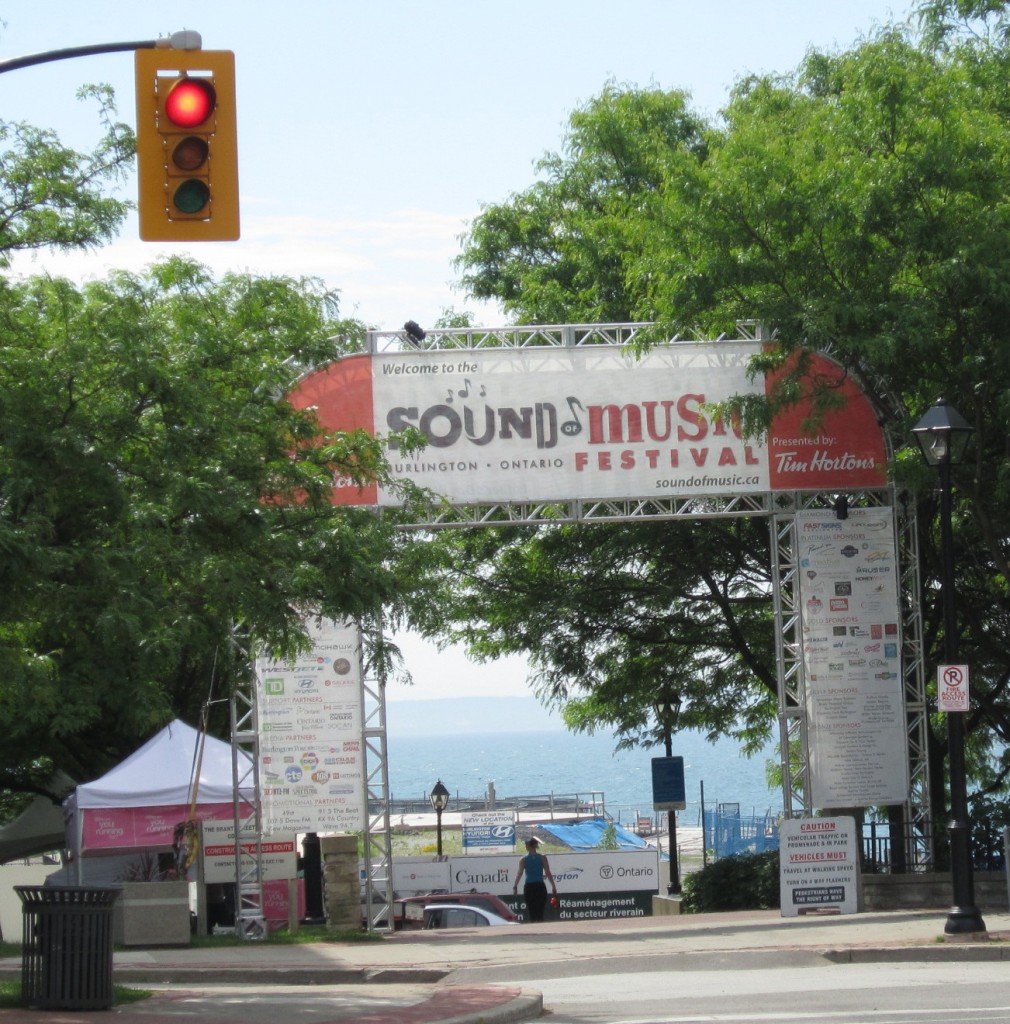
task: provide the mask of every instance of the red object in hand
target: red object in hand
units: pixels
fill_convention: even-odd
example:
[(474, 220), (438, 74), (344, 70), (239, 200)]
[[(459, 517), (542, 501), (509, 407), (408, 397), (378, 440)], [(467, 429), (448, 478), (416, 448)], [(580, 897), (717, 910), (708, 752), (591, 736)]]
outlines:
[(558, 907), (559, 903), (558, 897), (556, 895), (551, 897), (550, 902), (551, 907), (555, 908)]

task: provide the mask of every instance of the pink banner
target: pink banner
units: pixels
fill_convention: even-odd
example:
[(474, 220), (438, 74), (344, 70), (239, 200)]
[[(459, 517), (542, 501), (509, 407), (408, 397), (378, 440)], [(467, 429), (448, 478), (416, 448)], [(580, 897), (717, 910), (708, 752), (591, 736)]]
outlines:
[[(265, 881), (262, 885), (263, 899), (263, 915), (271, 928), (287, 924), (289, 919), (289, 884), (288, 880)], [(304, 879), (297, 879), (297, 910), (298, 920), (304, 919), (306, 913), (304, 883)]]
[[(100, 850), (167, 847), (172, 845), (175, 827), (190, 818), (190, 805), (182, 804), (157, 807), (131, 808), (84, 809), (83, 814), (82, 850), (86, 852)], [(231, 820), (234, 815), (233, 803), (198, 805), (195, 816), (199, 820)]]

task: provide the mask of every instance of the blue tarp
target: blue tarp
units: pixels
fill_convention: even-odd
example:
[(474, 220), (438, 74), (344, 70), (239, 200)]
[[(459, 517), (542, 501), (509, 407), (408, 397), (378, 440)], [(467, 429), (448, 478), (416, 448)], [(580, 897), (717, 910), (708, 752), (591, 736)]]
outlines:
[(587, 850), (599, 847), (605, 830), (612, 824), (619, 849), (639, 849), (646, 848), (650, 845), (642, 838), (624, 828), (616, 822), (610, 822), (602, 818), (593, 818), (572, 822), (554, 822), (539, 824), (535, 827), (549, 833), (571, 848), (578, 850)]

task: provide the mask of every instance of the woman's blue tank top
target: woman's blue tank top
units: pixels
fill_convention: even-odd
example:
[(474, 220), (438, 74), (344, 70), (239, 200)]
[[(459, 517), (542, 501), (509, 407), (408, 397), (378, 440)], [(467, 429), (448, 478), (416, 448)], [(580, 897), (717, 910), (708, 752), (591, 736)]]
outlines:
[(530, 883), (543, 882), (544, 878), (542, 854), (534, 853), (527, 853), (525, 856), (525, 869), (526, 881)]

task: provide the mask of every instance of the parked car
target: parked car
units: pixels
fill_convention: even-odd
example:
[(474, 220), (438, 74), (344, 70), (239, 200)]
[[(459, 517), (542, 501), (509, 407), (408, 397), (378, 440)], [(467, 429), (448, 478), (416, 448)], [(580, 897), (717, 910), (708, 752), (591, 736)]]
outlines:
[(464, 928), (510, 926), (517, 926), (517, 920), (508, 920), (481, 907), (456, 904), (430, 904), (424, 907), (422, 928), (427, 929)]
[(491, 893), (471, 891), (451, 893), (430, 893), (418, 896), (406, 897), (395, 902), (395, 921), (397, 927), (414, 928), (424, 927), (424, 908), (433, 904), (466, 906), (481, 909), (511, 923), (517, 923), (518, 919), (511, 909), (497, 896)]

